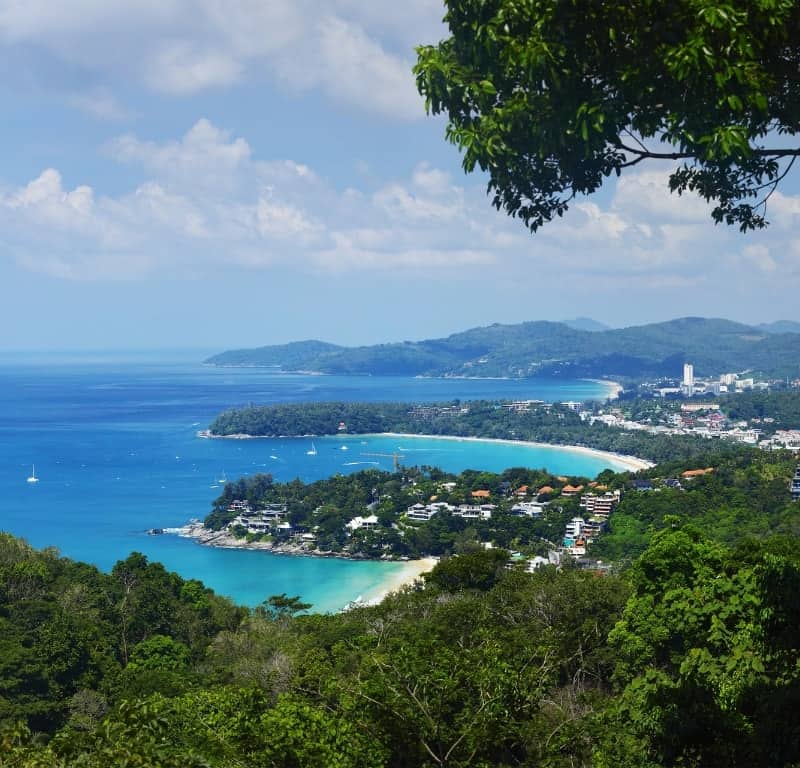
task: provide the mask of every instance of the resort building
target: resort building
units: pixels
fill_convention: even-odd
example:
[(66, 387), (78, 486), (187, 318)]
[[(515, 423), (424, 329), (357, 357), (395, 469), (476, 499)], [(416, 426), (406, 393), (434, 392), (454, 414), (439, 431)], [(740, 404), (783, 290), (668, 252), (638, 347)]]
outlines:
[(526, 501), (524, 502), (518, 502), (512, 506), (510, 511), (512, 515), (532, 517), (540, 517), (549, 504), (549, 502)]
[(406, 518), (409, 520), (425, 522), (430, 520), (433, 516), (442, 511), (450, 512), (454, 517), (460, 517), (464, 519), (487, 520), (492, 518), (492, 512), (497, 508), (494, 504), (471, 505), (464, 504), (457, 506), (442, 502), (437, 502), (424, 505), (419, 502), (406, 510)]
[(565, 531), (565, 540), (570, 539), (574, 540), (580, 537), (585, 525), (584, 518), (576, 517), (571, 520), (567, 525)]
[(621, 497), (620, 490), (612, 492), (608, 492), (601, 495), (589, 494), (584, 494), (581, 496), (580, 507), (586, 510), (588, 515), (608, 517), (620, 502)]
[(441, 505), (437, 504), (422, 505), (420, 502), (406, 509), (406, 518), (410, 520), (426, 522), (430, 520), (433, 516), (439, 512)]
[(352, 532), (363, 528), (366, 529), (373, 529), (379, 526), (379, 521), (377, 516), (373, 514), (366, 517), (357, 516), (349, 521), (345, 526)]

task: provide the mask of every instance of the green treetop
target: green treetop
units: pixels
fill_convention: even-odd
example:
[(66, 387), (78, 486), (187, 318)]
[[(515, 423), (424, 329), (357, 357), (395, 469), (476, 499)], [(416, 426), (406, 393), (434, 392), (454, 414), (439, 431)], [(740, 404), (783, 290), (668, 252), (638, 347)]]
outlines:
[(677, 164), (668, 181), (672, 192), (693, 191), (714, 204), (713, 220), (738, 225), (742, 231), (766, 226), (766, 200), (800, 153), (795, 136), (800, 132), (800, 37), (800, 4), (794, 0), (743, 0), (729, 3), (718, 0), (627, 0), (446, 0), (446, 21), (452, 35), (435, 46), (419, 47), (415, 75), (429, 112), (448, 115), (447, 138), (462, 151), (465, 171), (487, 171), (494, 206), (518, 217), (534, 232), (556, 215), (562, 216), (575, 195), (595, 192), (608, 177), (649, 159)]

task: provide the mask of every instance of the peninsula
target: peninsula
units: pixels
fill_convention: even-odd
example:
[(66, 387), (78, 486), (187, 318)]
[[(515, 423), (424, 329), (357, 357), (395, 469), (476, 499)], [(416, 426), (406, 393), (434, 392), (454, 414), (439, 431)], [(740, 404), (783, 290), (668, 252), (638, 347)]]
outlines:
[[(605, 470), (594, 478), (558, 476), (541, 469), (512, 468), (499, 473), (469, 470), (454, 475), (431, 467), (403, 467), (395, 473), (371, 469), (311, 482), (276, 483), (270, 475), (260, 474), (228, 482), (204, 521), (171, 531), (210, 546), (258, 549), (284, 554), (409, 561), (484, 548), (503, 548), (525, 561), (548, 557), (553, 562), (601, 557), (605, 561), (623, 560), (641, 552), (656, 529), (668, 524), (669, 515), (688, 515), (697, 526), (713, 525), (724, 542), (765, 535), (795, 524), (796, 505), (791, 502), (790, 485), (795, 459), (786, 452), (767, 452), (737, 444), (709, 444), (699, 463), (691, 460), (674, 461), (633, 473)], [(747, 484), (755, 466), (758, 482)]]
[(494, 401), (482, 400), (422, 404), (416, 403), (370, 403), (336, 402), (302, 403), (234, 408), (221, 413), (200, 436), (237, 438), (389, 434), (487, 439), (563, 446), (574, 449), (600, 451), (614, 459), (615, 463), (626, 462), (631, 470), (640, 469), (650, 463), (702, 455), (707, 449), (703, 439), (690, 435), (668, 435), (620, 428), (592, 418), (594, 410), (577, 403), (550, 404), (532, 400), (516, 401)]

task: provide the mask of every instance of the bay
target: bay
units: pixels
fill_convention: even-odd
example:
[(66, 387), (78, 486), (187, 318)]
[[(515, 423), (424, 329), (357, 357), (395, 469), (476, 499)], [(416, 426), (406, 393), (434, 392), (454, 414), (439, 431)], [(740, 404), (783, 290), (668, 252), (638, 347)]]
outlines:
[[(610, 462), (563, 449), (380, 436), (315, 439), (317, 456), (308, 456), (309, 439), (258, 440), (207, 440), (196, 436), (222, 409), (241, 404), (331, 400), (427, 402), (456, 399), (500, 398), (563, 401), (606, 397), (608, 385), (584, 381), (431, 379), (296, 375), (253, 369), (212, 368), (193, 363), (114, 359), (88, 363), (26, 364), (15, 361), (0, 366), (0, 529), (25, 538), (36, 547), (55, 546), (65, 555), (108, 569), (135, 550), (188, 578), (197, 578), (241, 603), (254, 605), (275, 593), (299, 594), (321, 611), (336, 610), (358, 596), (374, 593), (404, 567), (400, 564), (290, 557), (250, 551), (211, 549), (174, 536), (147, 536), (148, 528), (178, 526), (205, 515), (220, 490), (220, 479), (268, 471), (280, 482), (298, 477), (308, 482), (339, 472), (344, 474), (373, 466), (390, 470), (392, 461), (360, 454), (403, 452), (405, 464), (431, 464), (453, 472), (469, 468), (499, 471), (509, 466), (546, 466), (556, 473), (594, 475)], [(40, 483), (25, 483), (34, 463)]]

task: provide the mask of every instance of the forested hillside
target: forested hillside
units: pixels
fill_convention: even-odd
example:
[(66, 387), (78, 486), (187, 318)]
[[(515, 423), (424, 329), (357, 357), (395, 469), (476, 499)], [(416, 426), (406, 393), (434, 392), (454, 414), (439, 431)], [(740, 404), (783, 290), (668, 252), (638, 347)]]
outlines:
[(693, 436), (660, 435), (611, 427), (599, 422), (592, 424), (582, 421), (576, 412), (563, 405), (530, 405), (524, 410), (509, 408), (499, 401), (470, 401), (461, 403), (440, 403), (425, 405), (405, 403), (350, 403), (346, 402), (285, 404), (274, 406), (251, 406), (224, 411), (209, 427), (211, 435), (291, 436), (340, 434), (340, 424), (352, 435), (388, 432), (535, 441), (560, 445), (580, 445), (648, 459), (657, 462), (701, 455), (709, 451), (737, 450), (727, 445), (710, 446), (707, 440)]
[[(288, 541), (295, 530), (313, 531), (317, 550), (366, 557), (447, 555), (490, 544), (529, 555), (545, 553), (561, 544), (566, 524), (576, 516), (589, 517), (579, 505), (580, 497), (560, 494), (565, 485), (577, 485), (593, 493), (588, 477), (557, 477), (544, 470), (519, 467), (496, 473), (468, 470), (456, 475), (429, 467), (410, 467), (394, 473), (371, 470), (336, 476), (306, 484), (299, 480), (276, 484), (269, 475), (258, 474), (227, 483), (204, 522), (212, 530), (224, 529), (239, 514), (230, 504), (235, 500), (246, 500), (254, 510), (274, 504), (285, 508), (292, 531), (271, 531), (263, 537), (277, 544)], [(752, 448), (725, 446), (702, 455), (703, 475), (684, 477), (685, 472), (698, 469), (697, 458), (669, 461), (635, 475), (604, 470), (593, 485), (621, 493), (621, 502), (608, 519), (608, 528), (590, 544), (588, 555), (611, 562), (629, 562), (645, 550), (656, 532), (675, 521), (699, 525), (711, 540), (727, 545), (775, 534), (800, 535), (800, 507), (791, 500), (789, 488), (796, 458), (788, 452), (765, 452)], [(427, 522), (404, 520), (407, 509), (417, 502), (431, 500), (456, 506), (474, 502), (473, 491), (488, 492), (484, 500), (494, 508), (487, 519), (466, 519), (442, 510)], [(537, 517), (515, 515), (514, 504), (526, 498), (550, 502)], [(350, 519), (371, 513), (378, 518), (375, 527), (351, 532), (345, 527)], [(638, 489), (643, 480), (650, 480), (647, 490)]]
[(542, 321), (476, 328), (439, 339), (348, 348), (313, 341), (224, 352), (206, 361), (215, 365), (273, 366), (282, 370), (298, 370), (340, 374), (508, 376), (615, 377), (641, 378), (663, 376), (680, 377), (683, 363), (692, 362), (698, 377), (748, 369), (772, 376), (797, 376), (800, 372), (800, 334), (753, 327), (721, 319), (683, 318), (665, 322), (619, 329), (581, 330), (562, 323)]
[(147, 583), (147, 604), (156, 607), (174, 599), (177, 577), (146, 578), (147, 568), (99, 578), (91, 568), (61, 561), (5, 537), (0, 556), (0, 595), (5, 665), (0, 692), (4, 722), (0, 732), (0, 766), (188, 768), (337, 767), (346, 768), (598, 767), (787, 768), (800, 761), (800, 726), (796, 714), (800, 698), (800, 569), (795, 538), (742, 543), (730, 548), (709, 541), (695, 526), (675, 524), (656, 534), (649, 548), (626, 574), (600, 577), (582, 570), (545, 568), (531, 575), (507, 568), (503, 551), (471, 552), (443, 561), (425, 581), (375, 606), (330, 616), (292, 615), (301, 605), (283, 595), (244, 615), (224, 609), (225, 621), (209, 644), (205, 632), (167, 635), (158, 611), (137, 613), (135, 644), (125, 657), (126, 599)]

